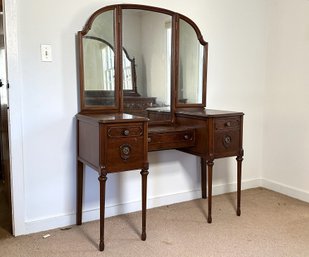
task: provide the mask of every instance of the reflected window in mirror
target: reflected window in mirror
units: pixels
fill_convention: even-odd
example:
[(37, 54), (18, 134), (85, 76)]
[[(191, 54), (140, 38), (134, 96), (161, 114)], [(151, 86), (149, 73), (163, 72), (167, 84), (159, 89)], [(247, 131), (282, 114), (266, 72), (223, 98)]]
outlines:
[(83, 36), (82, 41), (84, 76), (83, 82), (84, 92), (84, 97), (86, 106), (115, 106), (115, 68), (114, 61), (115, 63), (114, 40), (114, 11), (110, 10), (98, 15), (92, 24), (91, 29)]
[(115, 56), (114, 53), (113, 49), (110, 47), (105, 47), (103, 48), (102, 49), (102, 60), (103, 66), (102, 64), (103, 76), (103, 82), (104, 90), (109, 90), (114, 91), (115, 89), (115, 78), (114, 80), (115, 75), (114, 56)]
[(135, 61), (135, 57), (131, 58), (128, 52), (123, 46), (122, 51), (122, 72), (123, 78), (122, 76), (123, 82), (123, 87), (124, 95), (127, 96), (131, 95), (132, 96), (140, 96), (137, 92), (136, 83), (136, 72), (135, 67), (136, 69)]
[[(135, 99), (139, 103), (137, 105), (133, 103), (134, 99), (125, 96), (124, 97), (124, 106), (125, 112), (145, 116), (151, 119), (156, 116), (155, 120), (171, 120), (170, 108), (171, 100), (171, 37), (172, 29), (171, 31), (172, 16), (162, 13), (138, 9), (122, 9), (122, 39), (123, 47), (128, 51), (128, 55), (135, 60), (136, 84), (136, 90), (139, 95), (138, 99)], [(123, 79), (125, 82), (126, 76), (123, 70)]]
[(171, 63), (170, 63), (172, 59), (172, 23), (170, 22), (168, 22), (164, 25), (166, 25), (166, 54), (167, 58), (166, 59), (166, 67), (167, 71), (166, 76), (166, 85), (167, 85), (166, 89), (167, 95), (166, 100), (168, 105), (171, 105), (171, 79), (172, 75), (171, 70)]
[(123, 58), (123, 90), (132, 90), (132, 72), (131, 63), (127, 57), (125, 55)]
[(193, 27), (183, 19), (179, 19), (179, 68), (178, 72), (179, 76), (178, 79), (178, 103), (183, 104), (203, 104), (203, 89), (204, 51), (204, 47), (199, 41), (196, 33)]

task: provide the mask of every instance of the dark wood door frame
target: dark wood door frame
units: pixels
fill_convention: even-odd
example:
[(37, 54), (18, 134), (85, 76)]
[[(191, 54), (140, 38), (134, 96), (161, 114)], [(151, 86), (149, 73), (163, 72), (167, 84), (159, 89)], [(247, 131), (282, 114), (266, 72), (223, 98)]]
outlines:
[[(9, 206), (8, 220), (11, 224), (4, 226), (7, 228), (8, 226), (11, 234), (12, 232), (12, 212), (11, 189), (10, 161), (9, 139), (8, 128), (8, 111), (9, 107), (8, 102), (8, 93), (9, 85), (7, 77), (7, 73), (6, 66), (7, 68), (6, 60), (1, 60), (1, 62), (5, 63), (5, 67), (4, 74), (0, 74), (0, 81), (1, 79), (0, 86), (0, 145), (1, 167), (0, 165), (1, 173), (1, 183), (4, 183), (4, 192), (6, 200)], [(0, 34), (1, 39), (0, 40), (0, 49), (6, 52), (5, 39), (4, 41), (5, 35), (5, 28), (3, 28), (3, 33)], [(4, 24), (4, 15), (3, 0), (0, 0), (0, 9), (1, 15), (0, 17), (2, 25)], [(4, 58), (4, 55), (0, 55)]]

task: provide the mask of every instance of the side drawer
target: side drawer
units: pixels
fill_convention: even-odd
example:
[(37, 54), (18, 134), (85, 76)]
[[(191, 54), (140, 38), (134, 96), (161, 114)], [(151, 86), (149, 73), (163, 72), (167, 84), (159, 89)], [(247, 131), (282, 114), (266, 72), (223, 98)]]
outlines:
[(189, 130), (173, 132), (157, 133), (149, 133), (148, 138), (148, 147), (149, 151), (159, 150), (180, 148), (189, 147), (193, 146), (195, 143), (195, 130), (193, 129), (187, 129)]
[(216, 118), (214, 121), (214, 154), (216, 158), (234, 156), (238, 154), (241, 147), (241, 117), (239, 116), (233, 117)]
[(238, 129), (240, 128), (240, 117), (229, 117), (227, 118), (216, 118), (215, 121), (215, 129), (216, 131), (221, 130)]
[(109, 126), (107, 129), (107, 134), (109, 138), (113, 138), (132, 137), (138, 137), (143, 135), (143, 124), (136, 124), (132, 125), (125, 125), (113, 126)]
[(107, 154), (108, 158), (106, 160), (106, 167), (109, 172), (115, 172), (128, 170), (137, 169), (143, 167), (143, 163), (145, 158), (144, 153), (144, 137), (129, 137), (127, 138), (120, 138), (116, 139), (108, 140), (107, 145)]
[(240, 147), (240, 131), (238, 130), (229, 130), (225, 131), (215, 132), (215, 144), (214, 151), (215, 157), (224, 157), (237, 155), (239, 151)]
[(132, 124), (120, 124), (107, 126), (107, 132), (106, 151), (103, 151), (102, 155), (107, 154), (101, 157), (106, 160), (106, 169), (110, 172), (116, 172), (141, 168), (145, 159), (147, 159), (144, 155), (148, 154), (144, 150), (144, 143), (146, 142), (144, 133), (143, 128), (143, 123), (136, 123)]

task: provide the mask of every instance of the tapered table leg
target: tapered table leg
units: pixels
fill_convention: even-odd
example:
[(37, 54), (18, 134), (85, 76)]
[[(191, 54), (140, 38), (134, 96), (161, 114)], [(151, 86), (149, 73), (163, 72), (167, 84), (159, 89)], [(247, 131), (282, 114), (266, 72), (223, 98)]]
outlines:
[(243, 157), (241, 156), (237, 156), (236, 161), (237, 159), (237, 207), (236, 211), (238, 217), (239, 216), (241, 215), (241, 185), (242, 167), (242, 163)]
[(201, 158), (201, 184), (202, 198), (205, 199), (207, 198), (207, 177), (206, 170), (207, 172), (206, 164), (206, 160), (203, 158)]
[(98, 179), (100, 183), (100, 235), (99, 250), (102, 251), (104, 250), (104, 228), (105, 210), (105, 196), (106, 182), (107, 178), (106, 173), (101, 173)]
[(82, 210), (83, 192), (83, 164), (82, 162), (78, 160), (77, 163), (77, 198), (76, 222), (77, 225), (81, 225), (82, 223)]
[(140, 173), (142, 177), (142, 229), (141, 240), (145, 241), (146, 239), (146, 217), (147, 199), (147, 176), (149, 173), (147, 169), (142, 169), (142, 171)]
[(209, 160), (207, 161), (208, 175), (208, 217), (207, 221), (208, 223), (212, 223), (212, 181), (213, 167), (214, 163), (213, 160)]

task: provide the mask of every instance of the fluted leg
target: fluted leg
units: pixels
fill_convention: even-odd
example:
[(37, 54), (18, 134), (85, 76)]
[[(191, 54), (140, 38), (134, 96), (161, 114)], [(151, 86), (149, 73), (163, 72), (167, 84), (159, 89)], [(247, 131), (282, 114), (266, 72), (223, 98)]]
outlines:
[(237, 156), (236, 161), (237, 159), (237, 207), (236, 211), (238, 217), (239, 216), (241, 215), (241, 185), (242, 167), (242, 163), (243, 157), (241, 156)]
[(212, 181), (213, 167), (214, 163), (213, 160), (209, 160), (208, 162), (207, 160), (208, 176), (208, 217), (207, 221), (208, 223), (212, 223)]
[(207, 176), (206, 171), (207, 173), (206, 160), (203, 158), (201, 158), (201, 184), (202, 198), (205, 199), (207, 198)]
[(82, 223), (82, 210), (83, 192), (83, 164), (82, 162), (78, 160), (77, 163), (77, 198), (76, 222), (77, 225), (81, 225)]
[(149, 173), (147, 169), (142, 169), (142, 171), (140, 173), (142, 177), (142, 229), (141, 240), (145, 241), (146, 239), (146, 217), (147, 199), (147, 176)]
[(106, 182), (107, 178), (106, 173), (101, 173), (98, 179), (100, 183), (100, 235), (99, 250), (102, 251), (104, 250), (104, 228), (105, 210), (105, 196)]

